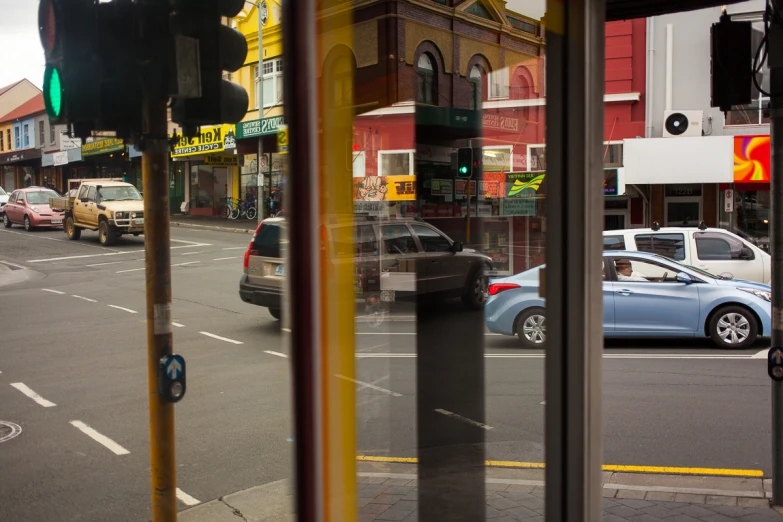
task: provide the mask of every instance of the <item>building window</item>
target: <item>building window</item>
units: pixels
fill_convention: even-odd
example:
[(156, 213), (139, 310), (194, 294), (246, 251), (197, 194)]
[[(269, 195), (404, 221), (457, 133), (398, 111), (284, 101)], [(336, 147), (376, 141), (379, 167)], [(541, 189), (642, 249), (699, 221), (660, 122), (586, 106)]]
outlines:
[(1, 131), (0, 134), (0, 152), (4, 151), (5, 149), (4, 139), (4, 135)]
[(480, 65), (474, 65), (470, 72), (469, 77), (471, 88), (471, 92), (470, 109), (475, 110), (481, 108), (481, 103), (483, 99), (482, 92), (482, 71)]
[(50, 120), (49, 125), (49, 134), (50, 134), (49, 138), (50, 144), (54, 144), (55, 142), (55, 127)]
[(489, 20), (494, 20), (489, 11), (480, 1), (476, 1), (465, 9), (465, 12), (469, 13), (482, 18)]
[(281, 105), (283, 101), (283, 63), (282, 59), (276, 59), (263, 62), (263, 107), (271, 107)]
[(39, 122), (39, 141), (41, 148), (45, 144), (45, 140), (44, 121), (42, 120), (40, 121)]
[(418, 90), (417, 101), (424, 104), (437, 105), (437, 88), (435, 72), (434, 61), (429, 54), (423, 53), (420, 57), (417, 64), (418, 86)]
[(770, 124), (770, 118), (768, 110), (770, 98), (759, 93), (755, 100), (750, 103), (745, 105), (733, 106), (730, 111), (726, 114), (726, 120), (725, 124), (728, 126), (737, 125), (755, 125)]
[(413, 175), (413, 151), (402, 150), (396, 151), (379, 151), (379, 163), (380, 167), (379, 176), (409, 175)]
[(17, 126), (14, 126), (14, 148), (17, 150), (21, 149), (21, 139), (20, 128), (17, 124)]
[(509, 98), (509, 93), (508, 68), (503, 68), (496, 71), (492, 71), (490, 74), (490, 98), (495, 99), (505, 99)]
[(511, 26), (522, 31), (535, 35), (537, 31), (536, 24), (516, 18), (511, 16), (506, 16)]
[(363, 178), (366, 176), (366, 157), (364, 151), (354, 151), (352, 155), (352, 176), (356, 178), (356, 177)]
[(23, 138), (24, 148), (28, 148), (30, 145), (29, 124), (23, 124)]

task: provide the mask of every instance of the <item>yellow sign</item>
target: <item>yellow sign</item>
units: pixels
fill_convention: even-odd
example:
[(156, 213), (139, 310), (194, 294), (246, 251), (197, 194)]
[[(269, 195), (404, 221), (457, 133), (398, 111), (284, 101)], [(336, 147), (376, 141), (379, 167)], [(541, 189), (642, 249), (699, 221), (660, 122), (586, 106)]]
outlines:
[(181, 136), (172, 149), (171, 157), (178, 157), (204, 154), (236, 149), (236, 141), (234, 125), (219, 125), (221, 126), (201, 127), (199, 136), (192, 138)]
[(216, 155), (206, 155), (204, 161), (204, 166), (238, 166), (238, 157), (235, 155), (224, 156)]
[(277, 149), (279, 154), (287, 154), (289, 142), (288, 137), (288, 130), (287, 125), (281, 125), (278, 127), (277, 138)]
[(414, 201), (416, 198), (416, 175), (400, 175), (398, 176), (372, 176), (361, 178), (354, 178), (354, 201)]

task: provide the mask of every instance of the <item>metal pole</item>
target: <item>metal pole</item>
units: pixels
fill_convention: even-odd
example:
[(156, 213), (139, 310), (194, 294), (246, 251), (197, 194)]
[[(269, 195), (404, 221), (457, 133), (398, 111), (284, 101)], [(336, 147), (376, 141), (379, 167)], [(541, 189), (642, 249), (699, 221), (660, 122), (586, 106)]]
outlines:
[[(263, 21), (261, 15), (261, 5), (266, 2), (260, 2), (256, 5), (257, 9), (258, 29), (258, 71), (256, 76), (258, 108), (258, 115), (259, 121), (263, 116)], [(264, 175), (261, 169), (261, 160), (263, 153), (263, 144), (262, 137), (258, 137), (257, 175), (257, 196), (258, 200), (257, 209), (258, 221), (260, 222), (265, 218), (264, 213), (264, 190), (265, 184), (264, 179)]]
[(146, 313), (148, 356), (148, 381), (150, 428), (150, 452), (153, 522), (175, 522), (177, 518), (174, 413), (174, 405), (163, 400), (159, 393), (159, 366), (161, 358), (173, 352), (171, 316), (170, 224), (168, 175), (169, 149), (167, 137), (167, 102), (147, 101), (144, 108), (146, 130), (142, 160), (144, 200), (146, 276)]
[[(771, 203), (770, 236), (772, 292), (772, 322), (771, 343), (772, 349), (783, 346), (783, 223), (780, 218), (783, 211), (783, 46), (783, 24), (773, 16), (767, 45), (771, 78), (770, 86), (771, 98)], [(783, 506), (783, 381), (772, 380), (772, 441), (773, 461), (772, 500), (774, 505)]]

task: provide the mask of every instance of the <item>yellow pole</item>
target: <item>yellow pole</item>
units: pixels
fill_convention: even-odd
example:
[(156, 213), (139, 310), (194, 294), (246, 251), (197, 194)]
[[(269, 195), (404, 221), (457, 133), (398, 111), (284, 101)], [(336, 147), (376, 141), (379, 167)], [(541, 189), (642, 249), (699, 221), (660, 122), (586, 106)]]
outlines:
[(467, 187), (466, 191), (467, 197), (467, 208), (466, 231), (466, 241), (465, 239), (466, 246), (470, 244), (471, 240), (470, 223), (471, 211), (471, 186), (472, 178), (467, 178)]
[(166, 103), (148, 100), (144, 108), (145, 132), (146, 138), (142, 155), (144, 201), (146, 276), (146, 305), (148, 357), (148, 381), (150, 425), (150, 451), (153, 522), (175, 522), (177, 518), (174, 419), (174, 405), (163, 400), (159, 393), (159, 366), (161, 358), (172, 353), (173, 341), (171, 327), (170, 227), (168, 173), (169, 151), (167, 136)]

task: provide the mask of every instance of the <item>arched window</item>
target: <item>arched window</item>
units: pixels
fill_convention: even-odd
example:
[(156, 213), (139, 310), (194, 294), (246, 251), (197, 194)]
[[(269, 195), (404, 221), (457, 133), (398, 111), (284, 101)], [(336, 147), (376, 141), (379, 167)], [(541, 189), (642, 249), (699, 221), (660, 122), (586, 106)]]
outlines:
[(483, 100), (482, 87), (483, 82), (482, 77), (482, 68), (478, 65), (474, 65), (470, 72), (469, 77), (471, 88), (470, 110), (480, 109), (482, 100)]
[(434, 60), (429, 54), (423, 53), (420, 57), (417, 64), (418, 88), (417, 101), (424, 104), (437, 105), (437, 77), (435, 73)]

